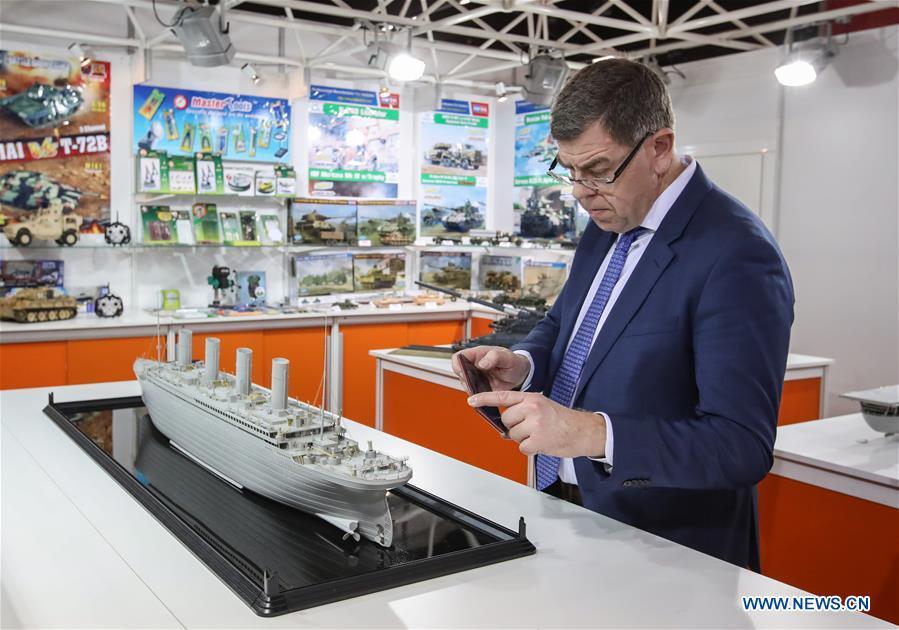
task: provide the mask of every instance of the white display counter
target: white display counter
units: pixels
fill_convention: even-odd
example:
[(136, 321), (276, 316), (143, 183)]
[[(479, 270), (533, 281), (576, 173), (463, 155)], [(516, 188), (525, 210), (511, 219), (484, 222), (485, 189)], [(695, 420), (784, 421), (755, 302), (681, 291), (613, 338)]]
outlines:
[(136, 382), (124, 382), (0, 392), (0, 430), (2, 434), (3, 523), (2, 542), (2, 626), (53, 627), (516, 627), (889, 627), (871, 616), (847, 612), (743, 611), (741, 596), (803, 596), (802, 591), (691, 550), (356, 423), (347, 422), (348, 431), (361, 442), (372, 438), (381, 449), (410, 455), (415, 485), (510, 528), (524, 515), (536, 555), (270, 619), (259, 618), (41, 412), (51, 390), (58, 401), (135, 395), (140, 392)]

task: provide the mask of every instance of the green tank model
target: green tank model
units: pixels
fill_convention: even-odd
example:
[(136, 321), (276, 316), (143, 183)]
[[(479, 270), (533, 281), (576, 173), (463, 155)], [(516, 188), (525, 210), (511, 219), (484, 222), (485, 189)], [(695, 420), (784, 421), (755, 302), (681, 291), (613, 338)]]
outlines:
[(53, 288), (27, 288), (18, 290), (15, 294), (0, 299), (0, 319), (15, 321), (21, 323), (27, 323), (66, 320), (73, 318), (77, 312), (77, 300), (73, 297), (67, 296), (57, 289)]
[(79, 89), (71, 86), (55, 87), (44, 83), (36, 82), (26, 90), (17, 94), (0, 99), (0, 108), (5, 109), (31, 128), (41, 128), (55, 125), (64, 121), (77, 112), (85, 102)]
[(25, 170), (18, 170), (8, 172), (0, 178), (0, 203), (24, 210), (36, 210), (49, 205), (52, 200), (59, 199), (62, 204), (70, 209), (75, 209), (78, 205), (83, 194), (80, 190), (63, 184), (46, 176), (42, 173)]
[(375, 290), (388, 288), (392, 288), (396, 282), (396, 275), (379, 267), (374, 267), (365, 274), (358, 277), (359, 284), (363, 290)]
[(499, 272), (495, 271), (488, 271), (485, 276), (483, 289), (490, 290), (499, 290), (508, 293), (515, 292), (520, 289), (520, 279), (510, 272), (506, 271)]
[(470, 289), (471, 275), (470, 270), (459, 267), (453, 263), (449, 263), (446, 267), (433, 275), (433, 281), (435, 284), (463, 289)]

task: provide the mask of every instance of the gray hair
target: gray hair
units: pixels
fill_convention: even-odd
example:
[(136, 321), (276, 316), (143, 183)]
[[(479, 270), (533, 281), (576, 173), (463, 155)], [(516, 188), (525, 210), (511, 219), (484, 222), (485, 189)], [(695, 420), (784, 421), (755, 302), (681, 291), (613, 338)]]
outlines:
[(557, 140), (573, 140), (582, 134), (588, 126), (598, 121), (615, 142), (624, 145), (634, 145), (647, 134), (661, 129), (674, 127), (674, 115), (669, 93), (662, 79), (652, 70), (641, 63), (619, 58), (615, 58), (591, 64), (578, 71), (562, 90), (555, 100), (551, 115), (551, 134)]

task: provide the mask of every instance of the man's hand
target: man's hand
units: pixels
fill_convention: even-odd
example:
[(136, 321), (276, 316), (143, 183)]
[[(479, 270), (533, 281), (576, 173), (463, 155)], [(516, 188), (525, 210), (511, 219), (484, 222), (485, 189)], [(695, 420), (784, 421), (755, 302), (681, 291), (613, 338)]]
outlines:
[(480, 346), (460, 351), (452, 356), (452, 369), (465, 387), (465, 381), (461, 377), (462, 369), (458, 359), (458, 355), (464, 355), (479, 369), (485, 373), (493, 390), (498, 391), (512, 390), (520, 386), (528, 376), (530, 369), (530, 364), (527, 358), (502, 347), (492, 346)]
[(538, 393), (531, 393), (507, 391), (496, 391), (473, 395), (467, 400), (472, 407), (491, 406), (507, 407), (502, 414), (502, 420), (508, 430), (508, 437), (519, 443), (519, 450), (525, 455), (540, 454), (562, 457), (605, 457), (606, 426), (604, 416), (590, 412), (574, 410), (563, 406)]

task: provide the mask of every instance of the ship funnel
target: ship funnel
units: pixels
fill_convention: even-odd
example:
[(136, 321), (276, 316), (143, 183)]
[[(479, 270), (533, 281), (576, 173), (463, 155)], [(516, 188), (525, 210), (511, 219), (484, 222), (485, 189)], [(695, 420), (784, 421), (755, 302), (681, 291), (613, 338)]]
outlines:
[(205, 361), (204, 382), (211, 386), (218, 378), (219, 374), (220, 340), (217, 338), (207, 338), (205, 344)]
[(236, 352), (236, 383), (237, 393), (244, 396), (249, 395), (252, 381), (252, 350), (248, 348), (238, 348)]
[(175, 362), (177, 358), (176, 353), (177, 346), (176, 339), (176, 334), (174, 328), (169, 328), (166, 339), (166, 362), (171, 363)]
[(185, 367), (190, 366), (192, 362), (192, 330), (182, 328), (179, 332), (178, 341), (178, 365)]
[(274, 358), (272, 361), (271, 403), (272, 409), (277, 411), (286, 409), (288, 400), (289, 370), (289, 360), (284, 358)]

